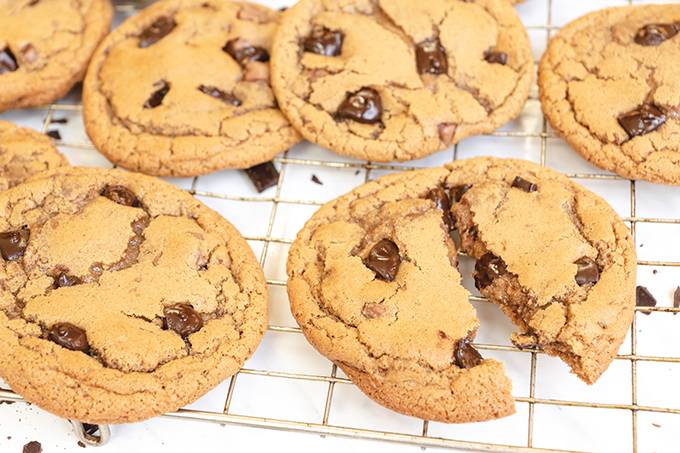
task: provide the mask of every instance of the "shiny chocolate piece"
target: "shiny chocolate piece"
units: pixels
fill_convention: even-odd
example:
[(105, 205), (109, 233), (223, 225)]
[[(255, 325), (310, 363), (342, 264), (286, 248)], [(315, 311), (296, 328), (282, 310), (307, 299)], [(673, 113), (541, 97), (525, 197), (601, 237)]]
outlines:
[(486, 253), (475, 263), (475, 272), (474, 276), (475, 282), (475, 286), (480, 290), (485, 288), (492, 284), (493, 280), (507, 272), (507, 267), (504, 261), (499, 257), (491, 253)]
[(144, 109), (152, 109), (157, 107), (161, 105), (165, 97), (170, 89), (170, 84), (164, 80), (162, 80), (155, 83), (154, 86), (156, 89), (150, 96), (144, 104)]
[(0, 50), (0, 74), (4, 74), (10, 72), (14, 72), (19, 68), (16, 58), (9, 47)]
[(231, 56), (239, 65), (243, 67), (250, 61), (267, 62), (270, 60), (270, 56), (267, 50), (262, 47), (260, 47), (249, 45), (246, 41), (236, 38), (238, 39), (233, 39), (226, 43), (222, 50)]
[(54, 287), (56, 288), (69, 287), (81, 284), (83, 282), (79, 277), (67, 274), (66, 272), (62, 272), (56, 276), (54, 280)]
[(279, 174), (272, 161), (269, 161), (252, 167), (245, 170), (246, 173), (258, 192), (258, 194), (269, 188), (277, 185), (279, 178)]
[(528, 193), (534, 192), (538, 189), (537, 184), (533, 183), (518, 176), (512, 182), (512, 188), (518, 188)]
[(644, 104), (629, 112), (623, 114), (618, 117), (618, 121), (621, 126), (627, 133), (631, 139), (635, 137), (645, 135), (654, 131), (663, 125), (666, 121), (667, 117), (659, 108), (652, 104)]
[(165, 307), (163, 311), (165, 319), (164, 320), (164, 324), (165, 328), (174, 331), (184, 338), (200, 330), (203, 326), (203, 321), (199, 313), (193, 309), (191, 305), (181, 303)]
[(221, 101), (229, 105), (236, 107), (241, 106), (243, 102), (233, 95), (226, 92), (216, 87), (212, 86), (200, 85), (198, 88), (199, 91), (205, 94)]
[(169, 17), (160, 17), (154, 21), (151, 25), (142, 32), (139, 38), (139, 48), (148, 48), (159, 41), (173, 31), (176, 26), (176, 23), (174, 19)]
[(102, 196), (118, 204), (131, 207), (140, 207), (141, 203), (134, 193), (126, 187), (121, 185), (106, 185), (101, 193)]
[(13, 231), (0, 233), (0, 253), (5, 261), (17, 261), (23, 256), (28, 245), (30, 235), (30, 231), (27, 227), (21, 228), (23, 229)]
[(89, 344), (87, 338), (86, 331), (72, 324), (66, 322), (62, 322), (53, 325), (48, 332), (48, 339), (53, 342), (65, 348), (75, 351), (85, 352), (89, 351)]
[(480, 353), (471, 344), (469, 339), (461, 339), (455, 344), (454, 357), (456, 365), (460, 368), (467, 369), (474, 368), (482, 363), (483, 359)]
[(455, 230), (455, 225), (451, 211), (451, 205), (449, 197), (443, 187), (440, 186), (433, 189), (427, 194), (427, 198), (433, 201), (437, 209), (441, 209), (442, 213), (443, 220), (449, 231)]
[(375, 272), (377, 277), (382, 280), (390, 282), (394, 281), (398, 272), (399, 267), (401, 263), (401, 259), (398, 246), (392, 241), (388, 239), (383, 239), (376, 244), (370, 251), (365, 261), (365, 265), (370, 269)]
[(640, 28), (635, 34), (634, 41), (638, 44), (644, 46), (657, 46), (677, 35), (680, 30), (680, 25), (675, 23), (670, 23), (664, 24), (659, 23), (655, 24), (648, 24)]
[(582, 286), (598, 282), (600, 278), (600, 271), (598, 265), (592, 258), (585, 256), (576, 261), (577, 271), (575, 278), (577, 285)]
[(490, 49), (484, 52), (484, 60), (491, 64), (495, 64), (506, 65), (508, 61), (508, 54), (504, 52), (499, 51), (492, 49)]
[(383, 111), (381, 98), (379, 93), (375, 90), (371, 88), (363, 88), (354, 93), (348, 93), (346, 98), (340, 106), (336, 114), (336, 118), (351, 120), (365, 124), (375, 124), (381, 121)]
[(446, 74), (448, 71), (448, 61), (446, 51), (438, 38), (425, 40), (416, 46), (416, 57), (417, 69), (419, 74), (431, 74), (435, 75)]
[(332, 30), (325, 27), (315, 27), (307, 37), (302, 41), (304, 51), (320, 55), (332, 57), (341, 55), (344, 38), (344, 34), (340, 31), (336, 30)]

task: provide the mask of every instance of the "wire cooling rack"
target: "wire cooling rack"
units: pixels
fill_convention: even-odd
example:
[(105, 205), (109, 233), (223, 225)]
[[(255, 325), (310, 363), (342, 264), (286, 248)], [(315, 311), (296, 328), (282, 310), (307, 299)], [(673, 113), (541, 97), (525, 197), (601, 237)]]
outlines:
[[(419, 161), (388, 165), (343, 158), (304, 142), (274, 160), (280, 175), (276, 186), (258, 195), (242, 172), (226, 171), (203, 177), (169, 180), (230, 219), (241, 231), (259, 256), (270, 290), (270, 324), (261, 347), (241, 371), (198, 402), (166, 417), (214, 422), (278, 430), (314, 433), (331, 438), (338, 436), (450, 449), (517, 452), (566, 451), (658, 452), (677, 451), (677, 434), (680, 430), (680, 398), (674, 386), (680, 376), (680, 318), (674, 317), (680, 310), (672, 307), (671, 293), (680, 282), (680, 189), (629, 181), (590, 166), (557, 137), (542, 117), (535, 86), (522, 117), (489, 136), (468, 139), (451, 149)], [(517, 415), (497, 421), (465, 425), (445, 425), (401, 416), (380, 407), (363, 396), (337, 368), (310, 348), (290, 315), (285, 288), (285, 256), (296, 232), (319, 205), (362, 183), (386, 173), (438, 165), (457, 159), (487, 154), (528, 159), (567, 173), (570, 177), (605, 197), (631, 228), (638, 252), (639, 282), (651, 289), (659, 302), (658, 307), (638, 309), (629, 336), (612, 365), (596, 385), (589, 387), (570, 374), (565, 365), (539, 351), (521, 351), (508, 341), (512, 327), (496, 307), (477, 295), (468, 276), (463, 281), (476, 295), (472, 297), (482, 324), (475, 346), (486, 356), (503, 360), (513, 381)], [(74, 165), (111, 166), (91, 145), (82, 127), (79, 87), (65, 99), (44, 108), (6, 113), (0, 117), (44, 131), (59, 130), (62, 137), (57, 143)], [(566, 22), (586, 12), (608, 6), (647, 3), (635, 0), (528, 0), (518, 8), (530, 34), (535, 57), (538, 61), (550, 37)], [(116, 23), (140, 9), (140, 3), (116, 3)], [(0, 400), (22, 400), (12, 390), (0, 387)], [(259, 0), (272, 7), (290, 6), (291, 0)], [(463, 272), (470, 276), (470, 263), (462, 259)]]

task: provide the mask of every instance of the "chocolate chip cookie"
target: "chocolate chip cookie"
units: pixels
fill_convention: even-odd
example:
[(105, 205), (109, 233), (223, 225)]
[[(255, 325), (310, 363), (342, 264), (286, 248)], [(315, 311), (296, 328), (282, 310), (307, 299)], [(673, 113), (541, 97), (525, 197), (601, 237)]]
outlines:
[(499, 362), (484, 358), (472, 343), (479, 323), (458, 269), (458, 252), (464, 252), (476, 260), (475, 281), (482, 294), (501, 307), (520, 328), (512, 340), (522, 348), (539, 348), (562, 358), (582, 380), (592, 384), (612, 361), (630, 325), (635, 307), (635, 254), (629, 230), (603, 200), (559, 174), (525, 161), (484, 158), (456, 162), (445, 167), (390, 175), (368, 183), (322, 207), (305, 226), (291, 247), (288, 264), (288, 289), (292, 311), (309, 341), (344, 371), (368, 396), (396, 411), (430, 420), (461, 422), (486, 420), (511, 414), (514, 410), (510, 382)]
[(680, 57), (680, 5), (668, 4), (610, 8), (589, 14), (574, 21), (561, 30), (551, 42), (540, 64), (539, 83), (542, 107), (550, 123), (565, 140), (589, 161), (600, 167), (630, 179), (642, 179), (665, 184), (680, 184), (680, 122), (679, 118), (680, 92), (680, 79), (677, 72), (677, 62)]
[(14, 390), (32, 402), (60, 416), (95, 423), (121, 423), (145, 419), (190, 403), (239, 369), (259, 343), (267, 324), (266, 287), (261, 269), (244, 239), (232, 225), (189, 195), (159, 180), (118, 170), (63, 169), (0, 193), (0, 375)]
[(125, 168), (155, 175), (194, 176), (225, 168), (247, 168), (269, 160), (299, 141), (299, 136), (278, 109), (269, 81), (269, 50), (273, 34), (278, 25), (279, 13), (262, 6), (242, 2), (193, 0), (163, 0), (152, 5), (127, 20), (104, 41), (94, 56), (84, 86), (84, 118), (87, 131), (95, 146), (113, 162)]
[(275, 39), (272, 58), (272, 83), (282, 110), (306, 139), (342, 154), (375, 161), (412, 160), (444, 149), (468, 136), (490, 132), (519, 114), (528, 96), (533, 73), (533, 63), (527, 35), (515, 11), (507, 0), (480, 0), (473, 2), (461, 0), (351, 0), (340, 2), (302, 0), (286, 12)]
[(48, 137), (31, 129), (21, 128), (9, 122), (0, 121), (0, 191), (13, 187), (41, 172), (69, 165), (64, 157), (56, 148)]
[(113, 10), (109, 0), (83, 0), (76, 2), (69, 0), (10, 0), (0, 3), (0, 111), (43, 105), (60, 99), (83, 77), (89, 60), (99, 42), (109, 31)]

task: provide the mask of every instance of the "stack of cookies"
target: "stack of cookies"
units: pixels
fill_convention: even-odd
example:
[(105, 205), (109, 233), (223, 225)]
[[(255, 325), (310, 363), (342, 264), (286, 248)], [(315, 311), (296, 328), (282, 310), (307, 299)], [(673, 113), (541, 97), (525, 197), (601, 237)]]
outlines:
[[(235, 372), (254, 351), (267, 325), (267, 293), (262, 271), (244, 240), (232, 225), (189, 195), (151, 176), (197, 176), (223, 169), (247, 169), (259, 191), (277, 181), (270, 160), (303, 139), (346, 156), (380, 162), (413, 160), (443, 150), (470, 136), (490, 133), (523, 112), (535, 70), (527, 33), (509, 0), (301, 0), (283, 13), (250, 3), (226, 0), (160, 0), (128, 19), (107, 36), (112, 10), (107, 0), (11, 0), (0, 6), (0, 110), (37, 106), (60, 99), (83, 76), (83, 114), (86, 131), (97, 149), (116, 165), (133, 172), (71, 168), (45, 136), (0, 122), (0, 284), (0, 375), (22, 396), (59, 415), (98, 424), (141, 420), (186, 405)], [(511, 340), (520, 348), (540, 349), (561, 358), (583, 382), (594, 383), (609, 366), (630, 327), (635, 305), (636, 258), (629, 230), (604, 200), (560, 174), (525, 161), (479, 158), (437, 168), (391, 175), (364, 185), (320, 208), (300, 232), (289, 253), (288, 288), (292, 311), (309, 342), (337, 365), (370, 397), (393, 410), (430, 420), (465, 422), (493, 419), (514, 413), (511, 384), (500, 362), (484, 358), (472, 343), (480, 323), (461, 283), (460, 253), (475, 259), (474, 280), (481, 294), (500, 307), (519, 328)], [(680, 185), (680, 78), (674, 64), (680, 54), (680, 5), (610, 8), (573, 21), (554, 37), (540, 65), (539, 84), (542, 107), (553, 128), (590, 162), (626, 177)]]

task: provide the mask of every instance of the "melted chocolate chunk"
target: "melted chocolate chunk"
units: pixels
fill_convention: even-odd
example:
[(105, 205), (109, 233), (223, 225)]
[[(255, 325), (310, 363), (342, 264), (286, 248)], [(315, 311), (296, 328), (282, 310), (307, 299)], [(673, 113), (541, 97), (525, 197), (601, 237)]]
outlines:
[(22, 228), (22, 229), (14, 231), (0, 233), (0, 253), (5, 261), (17, 261), (23, 256), (29, 241), (30, 235), (30, 230), (26, 227)]
[(303, 47), (304, 51), (320, 55), (332, 57), (341, 55), (344, 38), (344, 34), (340, 31), (335, 30), (331, 30), (325, 27), (315, 27), (310, 34), (310, 35), (303, 40)]
[(583, 257), (578, 260), (574, 263), (578, 266), (577, 272), (575, 277), (576, 283), (580, 286), (598, 282), (600, 278), (600, 272), (597, 264), (592, 258), (588, 257)]
[(118, 185), (106, 185), (102, 191), (101, 195), (118, 204), (131, 207), (141, 207), (141, 203), (139, 200), (131, 190), (124, 186)]
[(476, 262), (474, 278), (476, 287), (481, 290), (491, 285), (494, 279), (506, 273), (507, 269), (505, 262), (499, 257), (491, 253), (486, 253)]
[(146, 109), (152, 109), (157, 107), (161, 105), (163, 100), (169, 91), (170, 89), (170, 84), (163, 80), (155, 83), (153, 87), (158, 88), (150, 96), (144, 104), (143, 107)]
[(154, 44), (159, 41), (171, 32), (176, 27), (176, 23), (173, 18), (167, 17), (160, 17), (141, 33), (139, 40), (139, 48), (146, 48)]
[(466, 369), (473, 368), (481, 364), (483, 360), (481, 355), (472, 345), (468, 339), (461, 339), (456, 344), (454, 352), (454, 357), (456, 365), (460, 368)]
[(644, 104), (634, 110), (623, 114), (618, 117), (618, 121), (621, 126), (627, 133), (631, 139), (635, 137), (647, 134), (654, 131), (663, 125), (666, 121), (666, 116), (659, 108), (652, 104)]
[(495, 64), (506, 65), (508, 61), (508, 54), (500, 51), (490, 49), (484, 52), (484, 58), (488, 63)]
[(86, 352), (90, 349), (85, 330), (66, 322), (54, 324), (48, 332), (48, 339), (53, 342), (65, 348), (76, 351)]
[(199, 313), (195, 311), (191, 305), (182, 303), (165, 307), (163, 312), (165, 317), (164, 322), (165, 328), (174, 331), (184, 338), (200, 330), (203, 326), (203, 321)]
[(258, 192), (258, 194), (269, 188), (277, 185), (279, 178), (279, 174), (272, 161), (270, 161), (252, 167), (245, 170), (246, 173)]
[(451, 205), (449, 197), (446, 192), (442, 187), (436, 187), (427, 194), (427, 198), (433, 201), (435, 205), (438, 209), (442, 210), (443, 220), (449, 231), (455, 230), (455, 225), (453, 217), (451, 213)]
[(647, 24), (639, 29), (635, 34), (634, 41), (638, 44), (644, 46), (658, 46), (667, 40), (673, 38), (680, 30), (680, 26), (677, 24)]
[(54, 283), (54, 288), (68, 287), (78, 285), (82, 283), (82, 281), (79, 277), (75, 276), (62, 272), (55, 278)]
[(18, 64), (16, 59), (10, 48), (7, 47), (0, 51), (0, 74), (17, 71), (18, 67)]
[(429, 39), (419, 43), (416, 47), (416, 61), (419, 74), (429, 74), (438, 75), (448, 73), (448, 61), (446, 52), (439, 39)]
[(365, 261), (365, 265), (370, 269), (375, 272), (377, 277), (382, 280), (391, 282), (395, 279), (401, 262), (401, 258), (399, 254), (399, 248), (394, 242), (388, 239), (383, 239), (374, 246), (370, 251)]
[(250, 61), (268, 62), (270, 58), (268, 51), (262, 47), (253, 46), (245, 43), (241, 40), (237, 38), (226, 43), (222, 50), (229, 54), (242, 67)]
[(450, 199), (452, 199), (456, 202), (460, 202), (462, 198), (465, 194), (468, 191), (472, 188), (472, 184), (464, 184), (466, 185), (457, 186), (450, 189)]
[(512, 182), (512, 188), (518, 188), (528, 193), (535, 192), (538, 188), (536, 184), (526, 180), (518, 176)]
[(336, 118), (352, 120), (360, 123), (369, 124), (380, 123), (383, 111), (380, 94), (375, 90), (371, 88), (363, 88), (354, 93), (348, 93), (346, 98), (340, 106), (336, 114)]
[(656, 307), (657, 303), (656, 299), (654, 297), (646, 287), (642, 286), (637, 286), (636, 291), (636, 306), (641, 307)]
[(236, 107), (241, 106), (242, 104), (241, 100), (231, 94), (225, 92), (216, 87), (213, 86), (199, 85), (198, 90), (205, 94), (221, 101), (229, 105)]

